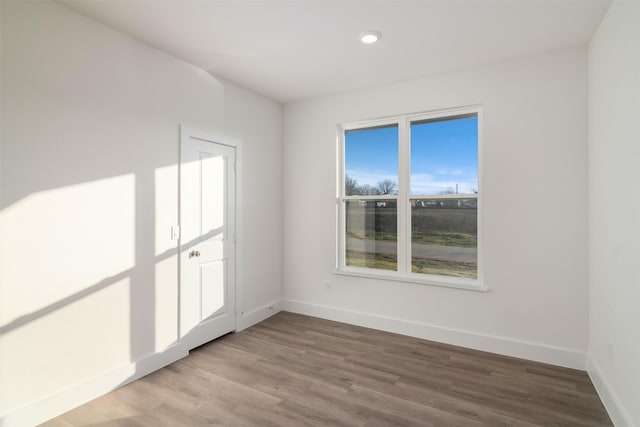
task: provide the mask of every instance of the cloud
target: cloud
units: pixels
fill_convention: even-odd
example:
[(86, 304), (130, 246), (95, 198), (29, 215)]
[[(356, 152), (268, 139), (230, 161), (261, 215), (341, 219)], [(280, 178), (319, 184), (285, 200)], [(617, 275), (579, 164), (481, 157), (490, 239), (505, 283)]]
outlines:
[[(426, 173), (417, 173), (411, 174), (411, 195), (437, 195), (450, 190), (455, 191), (457, 185), (459, 194), (470, 194), (479, 187), (476, 176), (463, 176), (465, 172), (459, 169), (450, 170), (445, 173), (440, 174), (439, 171), (434, 175)], [(388, 179), (396, 183), (398, 182), (398, 176), (387, 171), (375, 170), (350, 169), (346, 171), (346, 175), (356, 180), (359, 185), (367, 185), (374, 186), (379, 182), (383, 180)]]
[(463, 175), (464, 171), (462, 169), (456, 168), (458, 169), (444, 168), (438, 168), (440, 169), (436, 170), (436, 174), (441, 175), (451, 175), (458, 176)]

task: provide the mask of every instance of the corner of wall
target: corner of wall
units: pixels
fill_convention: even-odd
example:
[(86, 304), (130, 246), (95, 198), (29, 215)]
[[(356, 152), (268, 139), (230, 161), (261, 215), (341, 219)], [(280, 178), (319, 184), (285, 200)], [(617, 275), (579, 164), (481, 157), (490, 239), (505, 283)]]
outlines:
[(43, 398), (30, 403), (9, 413), (0, 416), (0, 427), (15, 427), (39, 424), (125, 385), (143, 377), (188, 355), (188, 350), (183, 345), (177, 344), (160, 353), (155, 353), (141, 359), (100, 374), (80, 383), (71, 386)]
[(587, 371), (600, 398), (611, 419), (615, 426), (624, 426), (633, 427), (633, 422), (619, 400), (616, 394), (611, 387), (602, 372), (594, 358), (589, 353), (587, 356)]
[(256, 310), (246, 313), (242, 312), (237, 316), (236, 325), (236, 332), (239, 332), (265, 320), (281, 311), (283, 306), (283, 300), (277, 300)]
[[(640, 88), (637, 83), (640, 70), (640, 58), (637, 53), (640, 42), (640, 3), (632, 1), (613, 1), (589, 44), (588, 51), (589, 99), (589, 211), (589, 339), (588, 372), (615, 426), (633, 426), (639, 424), (640, 371), (638, 367), (640, 348), (636, 329), (640, 316), (637, 306), (640, 295), (637, 270), (638, 238), (640, 234), (637, 218), (640, 212), (640, 198), (627, 196), (628, 190), (623, 183), (636, 182), (640, 176), (636, 164), (640, 151), (636, 142), (640, 128), (635, 114), (640, 96)], [(625, 200), (623, 207), (618, 204), (619, 200)]]

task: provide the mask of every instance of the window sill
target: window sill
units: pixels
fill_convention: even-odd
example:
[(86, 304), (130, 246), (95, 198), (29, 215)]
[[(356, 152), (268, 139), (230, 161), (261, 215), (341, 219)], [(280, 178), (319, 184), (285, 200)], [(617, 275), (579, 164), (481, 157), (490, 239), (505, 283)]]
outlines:
[(377, 270), (354, 267), (343, 267), (345, 268), (335, 270), (333, 274), (358, 277), (409, 283), (452, 288), (459, 289), (482, 292), (487, 292), (488, 288), (479, 281), (471, 279), (443, 277), (439, 276), (415, 274), (415, 273), (404, 275), (393, 271)]

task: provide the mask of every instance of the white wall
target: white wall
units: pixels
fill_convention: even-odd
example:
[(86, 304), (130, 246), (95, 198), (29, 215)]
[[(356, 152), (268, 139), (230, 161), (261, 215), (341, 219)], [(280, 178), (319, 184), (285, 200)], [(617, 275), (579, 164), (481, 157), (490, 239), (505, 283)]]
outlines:
[(242, 239), (239, 243), (239, 312), (254, 312), (282, 297), (281, 192), (281, 105), (216, 79), (209, 74), (52, 2), (2, 2), (1, 134), (2, 146), (0, 218), (0, 416), (35, 403), (62, 391), (163, 351), (177, 340), (178, 293), (176, 243), (170, 239), (170, 226), (177, 223), (177, 167), (179, 148), (179, 123), (243, 139)]
[[(287, 104), (284, 117), (284, 258), (285, 298), (291, 301), (289, 308), (340, 319), (388, 319), (368, 324), (388, 325), (390, 319), (409, 326), (395, 328), (422, 336), (462, 343), (460, 336), (478, 336), (481, 341), (466, 340), (466, 345), (584, 368), (587, 337), (587, 58), (584, 48), (467, 70)], [(491, 289), (487, 293), (335, 275), (336, 124), (343, 122), (468, 105), (484, 104), (483, 165), (484, 240), (485, 284)], [(516, 347), (523, 342), (534, 344), (519, 354)], [(325, 293), (324, 280), (333, 282), (333, 292)], [(501, 338), (501, 347), (485, 335)]]
[(238, 270), (238, 278), (242, 285), (238, 288), (239, 312), (247, 316), (243, 327), (254, 321), (252, 314), (257, 314), (283, 297), (282, 264), (282, 105), (265, 98), (221, 79), (225, 87), (223, 107), (224, 119), (220, 126), (228, 136), (234, 137), (242, 140), (244, 145), (242, 164), (243, 175), (242, 196), (241, 240), (237, 249), (240, 263)]
[[(589, 114), (590, 120), (589, 155), (589, 279), (589, 371), (616, 425), (640, 425), (640, 269), (640, 196), (637, 187), (640, 180), (640, 125), (638, 119), (640, 107), (640, 3), (615, 1), (612, 5), (589, 46)], [(610, 343), (613, 351), (609, 354)]]

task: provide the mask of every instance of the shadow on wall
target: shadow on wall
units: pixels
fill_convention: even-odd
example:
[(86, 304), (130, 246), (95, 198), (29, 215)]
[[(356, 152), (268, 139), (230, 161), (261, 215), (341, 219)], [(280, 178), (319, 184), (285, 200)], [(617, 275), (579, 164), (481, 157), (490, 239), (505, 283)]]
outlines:
[[(101, 290), (125, 279), (133, 277), (136, 271), (135, 267), (123, 271), (115, 275), (106, 278), (97, 283), (89, 286), (76, 293), (31, 313), (19, 317), (6, 324), (0, 326), (0, 336), (1, 336), (30, 323), (73, 303), (83, 299)], [(154, 258), (156, 263), (169, 259), (178, 254), (183, 253), (196, 246), (201, 240), (204, 240), (219, 235), (220, 230), (216, 229), (203, 234), (201, 238), (192, 240), (181, 245), (181, 249), (176, 248), (168, 250)]]
[[(31, 244), (36, 247), (35, 256), (24, 257), (19, 253), (7, 253), (6, 259), (12, 281), (4, 283), (5, 311), (0, 329), (0, 338), (11, 352), (5, 352), (4, 359), (13, 372), (7, 372), (4, 393), (21, 396), (19, 407), (1, 408), (0, 420), (27, 402), (42, 398), (51, 392), (41, 393), (30, 389), (37, 382), (23, 381), (39, 372), (73, 372), (75, 360), (89, 360), (98, 354), (113, 351), (112, 359), (123, 358), (113, 368), (125, 362), (134, 362), (173, 345), (180, 339), (180, 322), (178, 262), (180, 251), (188, 251), (204, 239), (218, 235), (220, 230), (211, 230), (200, 238), (184, 243), (178, 248), (175, 241), (168, 240), (162, 244), (156, 244), (156, 221), (158, 205), (156, 198), (170, 197), (177, 202), (178, 192), (168, 195), (163, 193), (178, 188), (178, 167), (174, 166), (152, 170), (143, 179), (140, 172), (40, 192), (24, 198), (0, 211), (0, 217), (7, 226), (4, 245), (20, 247)], [(118, 271), (86, 286), (88, 278), (114, 270)], [(66, 252), (52, 253), (46, 260), (47, 252), (60, 243), (65, 243)], [(121, 386), (140, 376), (137, 368), (128, 378), (122, 379)], [(91, 247), (73, 248), (75, 241), (79, 246), (92, 241)], [(158, 306), (170, 307), (169, 312), (158, 311)], [(168, 183), (168, 188), (158, 188), (158, 179), (163, 185)], [(157, 304), (159, 290), (163, 304)], [(119, 272), (116, 266), (128, 266)], [(171, 277), (157, 277), (166, 273)], [(128, 358), (124, 353), (128, 346)]]
[(166, 348), (178, 339), (178, 267), (176, 242), (170, 239), (170, 226), (178, 224), (178, 197), (179, 123), (215, 128), (224, 117), (225, 87), (210, 74), (81, 15), (56, 2), (0, 2), (2, 54), (2, 157), (0, 210), (2, 258), (1, 347), (0, 414), (11, 413), (64, 388)]

